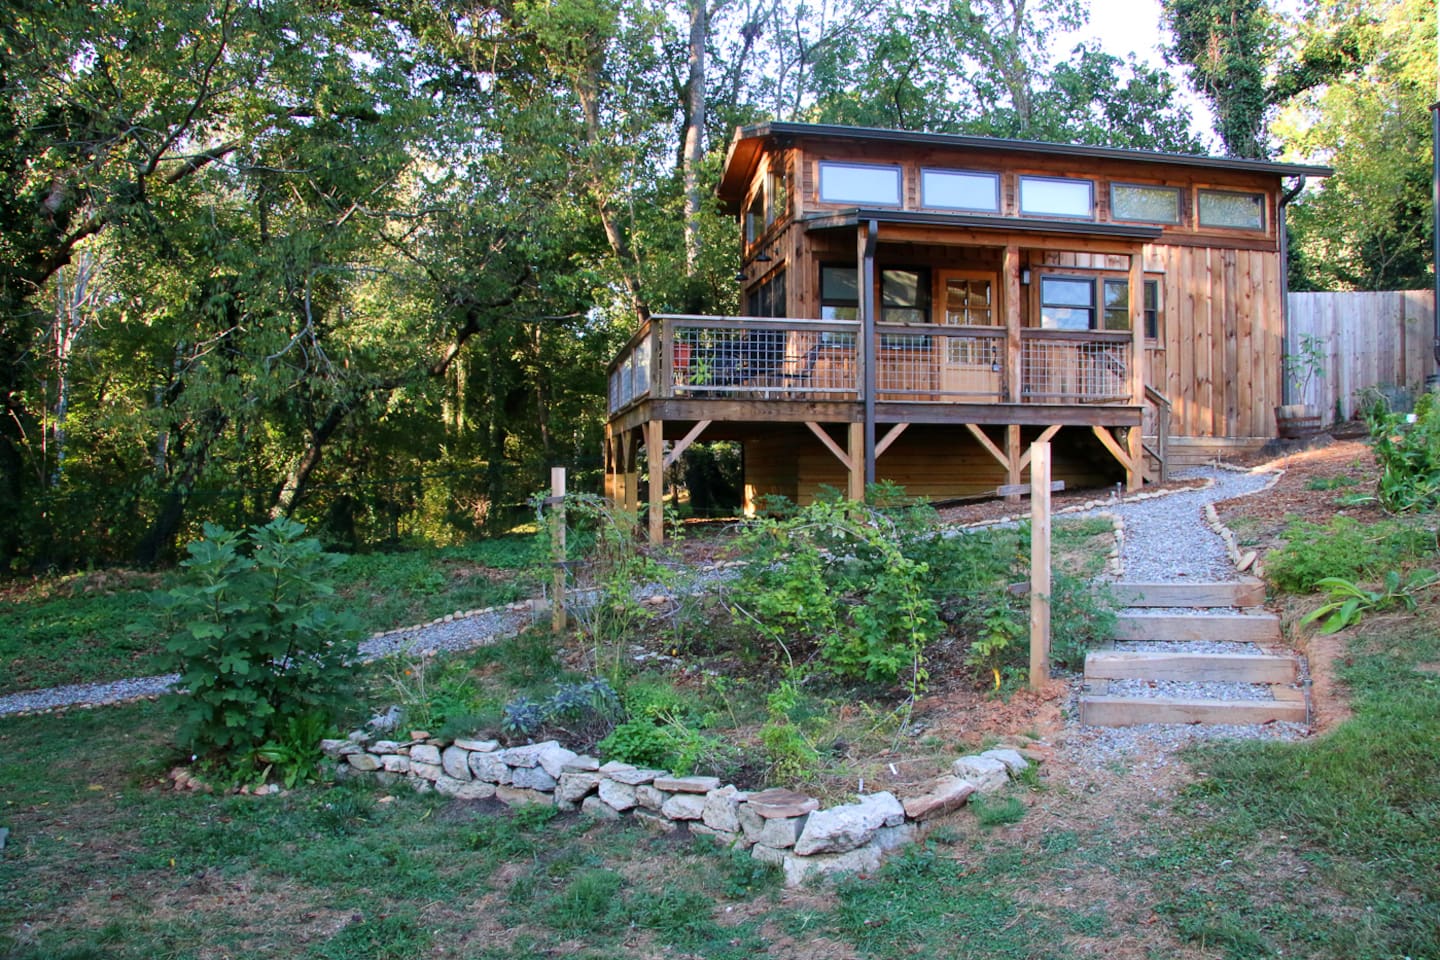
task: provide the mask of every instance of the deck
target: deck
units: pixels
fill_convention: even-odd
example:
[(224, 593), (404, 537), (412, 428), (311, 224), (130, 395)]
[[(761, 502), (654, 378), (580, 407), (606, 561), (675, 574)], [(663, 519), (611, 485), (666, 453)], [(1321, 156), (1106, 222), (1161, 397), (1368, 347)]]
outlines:
[[(872, 343), (873, 371), (866, 371), (861, 323), (853, 320), (654, 315), (636, 331), (608, 368), (607, 493), (628, 506), (639, 506), (637, 449), (663, 450), (662, 465), (669, 467), (696, 438), (747, 440), (783, 425), (808, 428), (842, 466), (848, 494), (860, 497), (876, 461), (913, 424), (962, 426), (987, 457), (993, 458), (1011, 482), (1018, 483), (1028, 460), (1028, 439), (1049, 439), (1065, 426), (1085, 429), (1122, 467), (1132, 489), (1145, 479), (1145, 452), (1139, 441), (1148, 391), (1133, 364), (1135, 340), (1130, 331), (1080, 331), (929, 324), (876, 323)], [(651, 488), (652, 528), (658, 526), (659, 487)], [(652, 485), (660, 482), (660, 471), (650, 471)]]
[[(636, 332), (609, 367), (609, 414), (615, 429), (637, 428), (648, 420), (701, 421), (862, 422), (865, 384), (858, 321), (655, 315)], [(1140, 423), (1140, 405), (1131, 395), (1132, 338), (1129, 331), (1020, 330), (1018, 346), (1007, 341), (1005, 328), (930, 324), (876, 324), (874, 405), (877, 423), (957, 423), (1127, 426)]]

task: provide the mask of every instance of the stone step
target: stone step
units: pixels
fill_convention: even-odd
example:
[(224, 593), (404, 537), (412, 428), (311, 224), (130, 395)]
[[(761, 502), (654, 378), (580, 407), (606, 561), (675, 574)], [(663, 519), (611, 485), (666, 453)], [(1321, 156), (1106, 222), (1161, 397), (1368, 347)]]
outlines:
[(1111, 586), (1111, 591), (1122, 607), (1258, 607), (1263, 605), (1265, 598), (1265, 585), (1257, 579), (1237, 582), (1151, 583), (1116, 583)]
[(1252, 725), (1282, 721), (1305, 723), (1308, 717), (1307, 707), (1302, 694), (1299, 699), (1257, 700), (1230, 700), (1126, 697), (1103, 695), (1082, 695), (1079, 702), (1081, 724), (1094, 726), (1119, 727), (1150, 723), (1167, 724), (1219, 724)]
[(1088, 654), (1085, 661), (1084, 675), (1086, 680), (1134, 679), (1189, 682), (1227, 682), (1261, 684), (1290, 684), (1296, 681), (1298, 669), (1294, 657), (1263, 654), (1181, 653), (1096, 651)]
[(1278, 615), (1265, 613), (1250, 614), (1217, 614), (1161, 615), (1123, 614), (1118, 616), (1113, 638), (1119, 641), (1147, 641), (1158, 642), (1203, 641), (1264, 643), (1280, 643), (1280, 623)]

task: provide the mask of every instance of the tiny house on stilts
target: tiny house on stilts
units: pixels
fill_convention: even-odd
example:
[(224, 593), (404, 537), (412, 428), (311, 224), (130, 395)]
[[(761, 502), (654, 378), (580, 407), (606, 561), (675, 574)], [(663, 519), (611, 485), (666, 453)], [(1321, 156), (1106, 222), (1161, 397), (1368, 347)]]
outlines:
[[(737, 441), (743, 445), (745, 509), (774, 493), (804, 503), (827, 485), (859, 498), (868, 482), (888, 479), (925, 498), (957, 497), (1022, 482), (1032, 441), (1052, 441), (1056, 476), (1072, 486), (1122, 482), (1131, 490), (1163, 478), (1169, 467), (1260, 446), (1276, 434), (1272, 408), (1282, 403), (1284, 291), (1283, 222), (1286, 179), (1329, 175), (1324, 167), (965, 136), (774, 122), (739, 129), (729, 149), (717, 193), (741, 223), (744, 317), (656, 315), (643, 324), (610, 365), (605, 451), (607, 496), (633, 508), (649, 501), (651, 538), (660, 538), (662, 470), (697, 439)], [(644, 447), (651, 466), (646, 490), (640, 491), (638, 453)]]

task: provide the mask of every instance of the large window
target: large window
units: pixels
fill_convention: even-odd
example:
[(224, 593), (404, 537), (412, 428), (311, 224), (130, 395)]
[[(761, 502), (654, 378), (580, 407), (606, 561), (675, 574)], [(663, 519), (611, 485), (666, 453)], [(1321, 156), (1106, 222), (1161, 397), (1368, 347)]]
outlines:
[(859, 309), (857, 273), (856, 268), (852, 266), (821, 266), (821, 319), (853, 321), (858, 319)]
[(1117, 220), (1178, 224), (1180, 220), (1180, 190), (1173, 187), (1116, 183), (1111, 185), (1111, 216)]
[[(1130, 330), (1128, 279), (1108, 279), (1103, 282), (1104, 310), (1104, 328), (1108, 330)], [(1145, 280), (1143, 284), (1144, 296), (1143, 310), (1145, 337), (1150, 340), (1157, 340), (1159, 335), (1159, 283), (1154, 280)]]
[(1021, 175), (1019, 179), (1020, 211), (1023, 215), (1092, 219), (1094, 214), (1094, 185), (1090, 180), (1063, 179)]
[(764, 230), (764, 189), (757, 189), (745, 214), (745, 241), (747, 245), (758, 241)]
[(819, 163), (820, 185), (820, 201), (832, 203), (852, 203), (897, 206), (901, 205), (901, 172), (900, 167), (877, 165), (830, 162), (823, 161)]
[(932, 169), (923, 169), (921, 173), (921, 205), (930, 208), (995, 213), (999, 211), (999, 175), (994, 173), (972, 172)]
[(1041, 327), (1047, 329), (1081, 331), (1094, 329), (1096, 316), (1095, 284), (1092, 278), (1060, 277), (1043, 277), (1041, 281)]
[(1200, 226), (1252, 230), (1265, 230), (1265, 195), (1260, 193), (1248, 193), (1200, 189), (1197, 198), (1198, 217)]
[(774, 318), (786, 316), (786, 280), (784, 268), (774, 272), (757, 286), (751, 288), (747, 297), (746, 310), (747, 316), (755, 317)]
[(885, 323), (927, 323), (929, 314), (929, 280), (927, 272), (918, 270), (885, 269), (880, 271), (881, 287), (880, 320)]

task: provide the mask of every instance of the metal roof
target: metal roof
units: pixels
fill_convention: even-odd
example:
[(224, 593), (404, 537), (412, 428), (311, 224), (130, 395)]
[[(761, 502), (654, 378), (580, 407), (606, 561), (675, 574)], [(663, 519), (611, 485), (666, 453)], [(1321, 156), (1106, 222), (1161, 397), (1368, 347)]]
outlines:
[(1078, 235), (1142, 241), (1154, 241), (1162, 236), (1163, 230), (1157, 226), (1105, 223), (1090, 221), (1008, 217), (968, 214), (949, 214), (889, 209), (866, 209), (854, 208), (811, 215), (801, 221), (807, 231), (856, 226), (870, 220), (885, 224), (946, 227), (1013, 232)]

